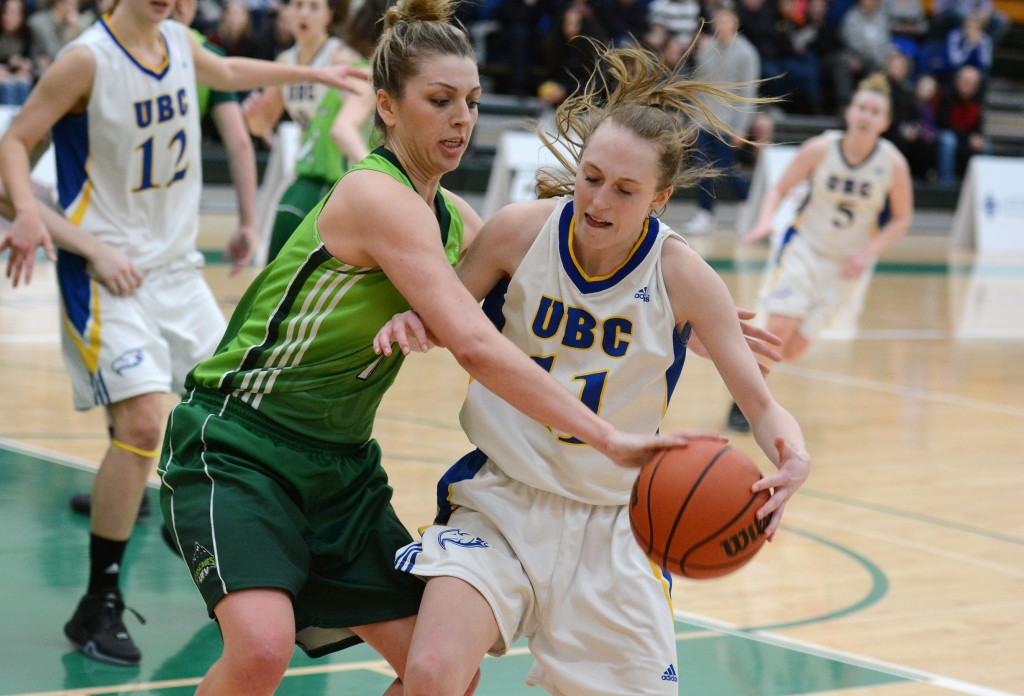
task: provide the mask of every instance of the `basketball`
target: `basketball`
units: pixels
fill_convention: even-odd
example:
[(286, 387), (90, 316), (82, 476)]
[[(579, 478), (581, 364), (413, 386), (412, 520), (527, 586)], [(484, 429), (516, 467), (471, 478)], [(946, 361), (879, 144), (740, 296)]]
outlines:
[(763, 533), (771, 518), (756, 520), (755, 513), (770, 497), (767, 490), (752, 494), (749, 488), (762, 476), (757, 466), (746, 454), (723, 442), (695, 439), (686, 446), (663, 450), (642, 467), (632, 490), (629, 513), (633, 533), (648, 557), (663, 569), (687, 578), (700, 579), (720, 577), (737, 570), (751, 560), (766, 540)]

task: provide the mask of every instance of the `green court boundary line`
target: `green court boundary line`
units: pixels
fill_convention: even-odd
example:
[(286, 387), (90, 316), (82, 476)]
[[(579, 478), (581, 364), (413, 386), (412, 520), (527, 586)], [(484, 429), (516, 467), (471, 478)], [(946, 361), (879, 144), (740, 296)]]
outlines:
[(899, 678), (932, 685), (972, 696), (1018, 696), (1011, 693), (960, 680), (875, 659), (836, 649), (826, 647), (756, 629), (743, 629), (729, 623), (692, 613), (676, 610), (675, 615), (676, 620), (706, 630), (714, 631), (742, 639), (746, 639), (857, 667), (887, 674)]
[(878, 603), (889, 591), (889, 582), (887, 576), (878, 566), (865, 557), (835, 542), (813, 533), (786, 525), (786, 531), (810, 539), (844, 554), (866, 570), (871, 580), (871, 586), (862, 598), (846, 607), (814, 617), (799, 620), (749, 627), (743, 630), (750, 632), (758, 632), (787, 629), (816, 624), (845, 617), (862, 611)]

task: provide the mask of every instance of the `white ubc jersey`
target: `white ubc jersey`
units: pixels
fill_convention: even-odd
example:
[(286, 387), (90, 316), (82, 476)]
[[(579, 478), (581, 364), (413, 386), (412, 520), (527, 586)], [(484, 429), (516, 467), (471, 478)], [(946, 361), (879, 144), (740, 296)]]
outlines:
[[(335, 88), (316, 82), (284, 84), (280, 87), (285, 108), (291, 119), (297, 123), (304, 132), (315, 115), (321, 102), (328, 91)], [(330, 37), (321, 48), (310, 62), (308, 66), (317, 67), (326, 67), (331, 64), (332, 56), (340, 48), (341, 42), (337, 37)], [(286, 51), (285, 61), (294, 65), (298, 64), (298, 45)]]
[(879, 216), (886, 207), (892, 180), (895, 148), (889, 141), (880, 138), (872, 153), (857, 166), (850, 165), (843, 155), (840, 142), (843, 133), (829, 131), (824, 136), (829, 140), (823, 160), (815, 169), (810, 181), (810, 189), (793, 222), (792, 228), (814, 251), (829, 258), (841, 259), (863, 250), (878, 230)]
[(104, 19), (99, 20), (63, 50), (84, 44), (94, 53), (96, 66), (91, 95), (85, 114), (64, 116), (53, 126), (59, 200), (70, 222), (129, 256), (141, 271), (187, 259), (201, 261), (195, 249), (202, 178), (195, 72), (187, 28), (170, 19), (159, 26), (166, 49), (162, 65), (145, 65), (124, 46)]
[[(649, 218), (635, 248), (619, 268), (604, 277), (589, 277), (573, 259), (573, 203), (570, 197), (560, 201), (507, 285), (503, 298), (499, 287), (485, 302), (484, 308), (503, 334), (600, 416), (625, 432), (656, 434), (682, 368), (686, 339), (676, 331), (674, 317), (662, 274), (662, 245), (674, 232), (654, 218)], [(471, 442), (510, 477), (533, 487), (593, 505), (626, 505), (637, 471), (620, 467), (593, 448), (572, 437), (554, 431), (525, 416), (474, 379), (461, 412), (461, 422)]]

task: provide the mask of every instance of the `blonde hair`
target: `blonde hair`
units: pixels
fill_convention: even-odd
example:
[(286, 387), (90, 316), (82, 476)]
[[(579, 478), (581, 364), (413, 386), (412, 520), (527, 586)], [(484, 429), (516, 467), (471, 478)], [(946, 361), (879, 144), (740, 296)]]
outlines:
[[(420, 62), (426, 57), (436, 55), (451, 55), (475, 58), (475, 51), (465, 30), (453, 17), (455, 6), (450, 0), (399, 0), (395, 5), (386, 10), (383, 20), (384, 30), (374, 50), (372, 57), (372, 77), (374, 88), (383, 90), (396, 99), (402, 99), (408, 81), (418, 74)], [(378, 129), (387, 136), (388, 130), (378, 113), (374, 118)]]
[(734, 133), (707, 106), (708, 100), (737, 105), (742, 103), (759, 104), (771, 100), (738, 96), (729, 90), (746, 85), (728, 83), (714, 84), (686, 79), (678, 68), (670, 68), (654, 53), (635, 46), (612, 48), (600, 46), (597, 68), (588, 80), (556, 109), (554, 135), (538, 128), (538, 134), (564, 170), (545, 169), (538, 176), (537, 195), (542, 198), (571, 194), (574, 189), (577, 166), (589, 139), (601, 124), (610, 121), (659, 146), (661, 152), (657, 189), (686, 186), (719, 172), (710, 166), (692, 167), (691, 152), (696, 134), (695, 120), (700, 120), (720, 137), (737, 137), (749, 143), (741, 134)]
[(855, 93), (863, 91), (873, 92), (882, 96), (886, 101), (888, 105), (888, 113), (891, 118), (893, 108), (890, 84), (888, 78), (884, 72), (879, 71), (870, 74), (863, 78), (859, 81)]

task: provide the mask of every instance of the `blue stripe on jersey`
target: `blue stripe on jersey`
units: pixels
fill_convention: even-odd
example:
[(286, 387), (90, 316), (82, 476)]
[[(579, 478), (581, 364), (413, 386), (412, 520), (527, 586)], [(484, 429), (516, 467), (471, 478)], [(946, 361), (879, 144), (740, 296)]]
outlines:
[(65, 115), (56, 122), (51, 130), (56, 162), (58, 197), (61, 207), (67, 210), (82, 190), (88, 178), (86, 167), (89, 155), (88, 113), (77, 115)]
[(406, 572), (412, 572), (417, 558), (422, 551), (422, 542), (415, 542), (407, 545), (396, 552), (395, 569)]
[(784, 234), (775, 257), (775, 263), (778, 264), (786, 247), (797, 235), (799, 231), (791, 225)]
[(681, 331), (677, 331), (673, 330), (673, 344), (674, 358), (672, 363), (666, 372), (666, 384), (667, 388), (666, 401), (666, 408), (670, 402), (685, 362), (688, 342), (692, 332), (692, 328), (690, 324), (686, 323)]
[(143, 72), (159, 80), (161, 80), (167, 73), (171, 64), (172, 57), (168, 43), (162, 32), (159, 35), (164, 47), (164, 59), (162, 64), (159, 68), (155, 69), (150, 68), (142, 64), (133, 54), (130, 50), (123, 45), (113, 28), (108, 24), (105, 18), (100, 18), (97, 23), (105, 30), (115, 43), (128, 58), (131, 62)]
[(577, 265), (573, 257), (571, 244), (572, 240), (574, 211), (574, 202), (570, 201), (565, 205), (559, 220), (559, 253), (563, 270), (579, 291), (585, 294), (595, 293), (612, 287), (632, 272), (650, 253), (658, 237), (659, 221), (652, 216), (647, 219), (645, 229), (630, 256), (621, 266), (608, 276), (591, 279), (584, 275)]
[(86, 269), (87, 263), (83, 257), (58, 248), (57, 277), (58, 283), (66, 315), (69, 322), (79, 334), (84, 334), (91, 311), (91, 280)]
[(503, 313), (503, 308), (509, 283), (508, 279), (504, 279), (497, 284), (487, 295), (484, 300), (482, 307), (485, 314), (499, 332), (503, 331), (505, 320)]
[(437, 485), (437, 495), (438, 511), (434, 523), (443, 525), (447, 523), (454, 509), (449, 499), (450, 486), (461, 481), (472, 479), (487, 461), (487, 455), (478, 449), (464, 456), (451, 466), (440, 479)]
[(891, 198), (886, 197), (883, 208), (878, 217), (878, 227), (880, 228), (886, 224), (890, 220), (892, 215), (891, 208)]

